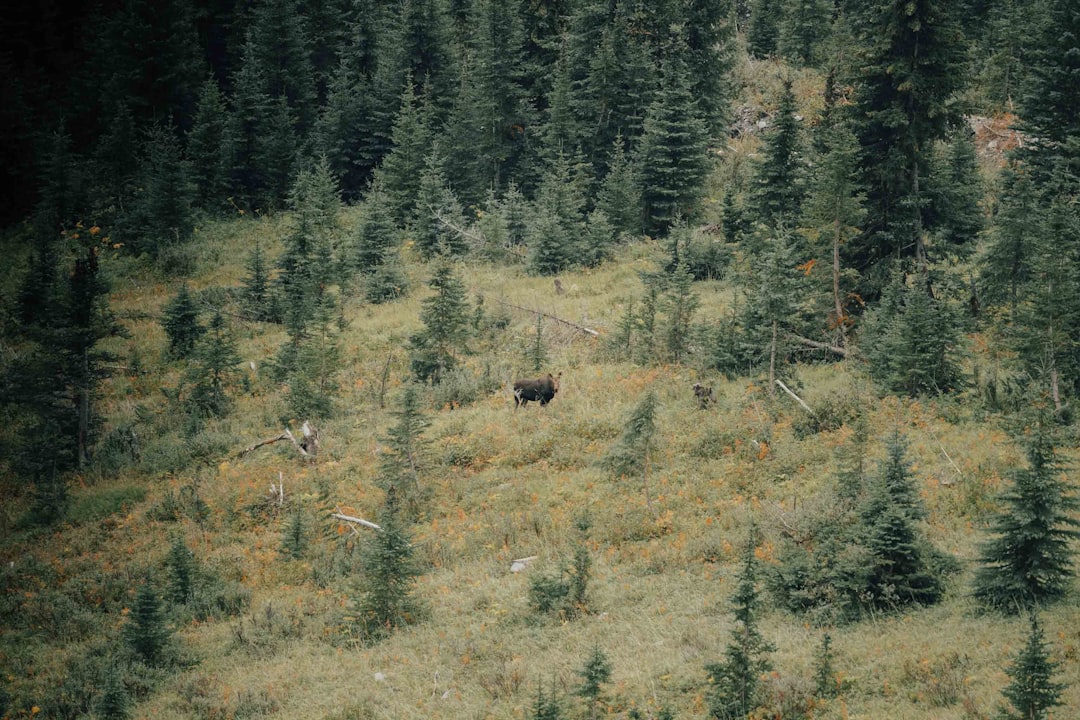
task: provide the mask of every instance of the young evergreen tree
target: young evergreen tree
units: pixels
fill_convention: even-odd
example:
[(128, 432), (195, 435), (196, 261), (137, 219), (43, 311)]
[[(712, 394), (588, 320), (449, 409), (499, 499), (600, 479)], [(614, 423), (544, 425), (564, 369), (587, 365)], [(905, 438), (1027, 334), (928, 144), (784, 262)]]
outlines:
[(127, 643), (139, 660), (152, 667), (162, 666), (168, 659), (168, 651), (172, 637), (172, 631), (167, 623), (161, 600), (151, 580), (146, 580), (139, 586), (136, 596), (134, 606), (124, 627), (124, 636)]
[(746, 32), (747, 46), (750, 53), (754, 58), (763, 59), (768, 58), (776, 53), (784, 0), (751, 0), (749, 22)]
[(281, 322), (280, 308), (276, 305), (272, 294), (271, 281), (266, 259), (260, 243), (257, 239), (255, 245), (247, 259), (246, 268), (246, 274), (240, 290), (240, 299), (243, 310), (246, 317), (256, 321), (275, 322)]
[(693, 221), (699, 214), (699, 204), (709, 167), (707, 124), (702, 119), (697, 101), (691, 90), (689, 73), (685, 64), (674, 58), (663, 67), (660, 89), (649, 107), (644, 120), (644, 132), (637, 150), (636, 162), (643, 189), (642, 194), (646, 232), (654, 236), (665, 234), (679, 215)]
[(623, 428), (622, 434), (617, 442), (609, 451), (602, 464), (610, 471), (615, 478), (641, 478), (647, 504), (651, 507), (649, 484), (649, 475), (655, 449), (657, 426), (656, 422), (657, 402), (656, 393), (649, 389), (643, 396), (632, 411)]
[(935, 227), (934, 244), (939, 258), (956, 257), (964, 258), (970, 255), (983, 228), (983, 212), (980, 206), (984, 195), (984, 190), (977, 162), (973, 134), (969, 128), (965, 127), (954, 133), (938, 158), (934, 158), (930, 166), (931, 174), (928, 180), (929, 207), (927, 211), (928, 223)]
[(294, 360), (286, 377), (287, 384), (286, 403), (294, 417), (324, 419), (332, 417), (335, 412), (340, 388), (337, 378), (341, 367), (341, 355), (339, 337), (340, 331), (338, 319), (333, 314), (333, 304), (328, 301), (319, 303), (314, 309), (301, 340), (295, 348)]
[(429, 284), (435, 294), (423, 300), (420, 315), (424, 328), (410, 338), (411, 369), (416, 378), (424, 382), (439, 383), (449, 371), (456, 367), (459, 355), (467, 350), (466, 344), (470, 336), (469, 317), (465, 287), (450, 261), (444, 259), (437, 264)]
[(114, 663), (106, 672), (103, 684), (100, 693), (94, 703), (94, 717), (103, 720), (128, 720), (131, 715), (130, 707), (131, 703), (131, 698), (118, 669)]
[(803, 210), (803, 219), (800, 225), (821, 264), (829, 267), (831, 307), (828, 312), (826, 325), (838, 346), (846, 345), (846, 331), (851, 322), (848, 306), (847, 275), (842, 260), (842, 250), (856, 235), (865, 215), (863, 194), (855, 182), (855, 172), (857, 161), (857, 141), (850, 128), (839, 118), (824, 119), (815, 137), (822, 153), (817, 160), (817, 181), (811, 186)]
[(785, 78), (774, 123), (766, 135), (760, 161), (755, 165), (747, 203), (748, 208), (758, 222), (770, 228), (792, 228), (796, 226), (805, 193), (803, 176), (804, 172), (796, 103), (791, 81)]
[(815, 657), (814, 670), (815, 693), (817, 697), (824, 699), (836, 697), (840, 690), (838, 678), (834, 666), (834, 654), (830, 635), (827, 631), (822, 637), (822, 642)]
[(1072, 581), (1073, 551), (1071, 545), (1080, 535), (1080, 523), (1074, 515), (1080, 504), (1063, 478), (1064, 468), (1059, 464), (1044, 420), (1040, 420), (1029, 436), (1025, 438), (1028, 464), (1012, 472), (1011, 485), (1002, 496), (1003, 507), (991, 524), (992, 537), (983, 543), (980, 549), (980, 565), (974, 580), (974, 596), (987, 608), (1010, 614), (1033, 610), (1063, 597)]
[(624, 138), (618, 134), (614, 141), (607, 172), (600, 185), (597, 195), (596, 203), (597, 209), (603, 211), (619, 239), (625, 236), (636, 237), (642, 233), (642, 205), (641, 196), (642, 190), (636, 167), (626, 155)]
[(428, 165), (432, 139), (432, 131), (430, 127), (430, 106), (426, 97), (418, 98), (410, 77), (401, 96), (401, 107), (393, 126), (391, 138), (393, 147), (383, 160), (378, 173), (380, 187), (383, 193), (382, 202), (386, 203), (388, 212), (396, 225), (403, 226), (410, 222), (421, 208), (418, 207), (422, 185)]
[(1025, 647), (1019, 652), (1006, 672), (1010, 678), (1010, 683), (1001, 691), (1009, 705), (1002, 707), (999, 716), (1003, 720), (1048, 720), (1051, 716), (1050, 712), (1054, 707), (1063, 706), (1062, 693), (1067, 686), (1052, 679), (1060, 664), (1051, 660), (1042, 628), (1038, 623), (1036, 614), (1032, 613), (1030, 622), (1031, 627)]
[(776, 49), (778, 54), (793, 62), (806, 66), (814, 66), (821, 55), (820, 47), (828, 40), (833, 6), (826, 0), (782, 0), (779, 12), (780, 16), (776, 32)]
[(390, 428), (383, 439), (384, 447), (379, 464), (379, 482), (387, 491), (392, 485), (398, 493), (403, 508), (416, 515), (424, 498), (421, 476), (425, 472), (428, 461), (428, 441), (422, 434), (430, 424), (421, 411), (419, 389), (411, 383), (406, 385), (400, 396), (397, 409), (392, 413), (396, 419), (396, 424)]
[(693, 315), (700, 303), (699, 297), (692, 290), (693, 275), (684, 263), (680, 263), (668, 278), (666, 291), (661, 303), (666, 316), (666, 327), (664, 333), (664, 343), (667, 359), (674, 364), (682, 363), (690, 352), (692, 324)]
[(537, 697), (533, 705), (530, 717), (530, 720), (563, 720), (564, 717), (560, 706), (558, 702), (557, 694), (554, 684), (550, 695), (545, 695), (542, 684), (538, 686)]
[(172, 128), (155, 125), (150, 128), (141, 148), (137, 180), (138, 192), (131, 202), (131, 208), (122, 220), (123, 233), (130, 247), (138, 253), (144, 253), (170, 271), (186, 273), (195, 269), (185, 254), (189, 251), (184, 247), (194, 231), (194, 217), (192, 211), (194, 200), (194, 188), (191, 182), (190, 165), (182, 156), (180, 144)]
[(168, 578), (167, 599), (175, 605), (184, 605), (191, 599), (195, 584), (196, 563), (193, 553), (187, 546), (182, 537), (177, 534), (172, 541), (165, 562)]
[(282, 550), (292, 559), (299, 559), (303, 556), (307, 541), (307, 529), (302, 506), (297, 505), (292, 511), (286, 521), (282, 539)]
[(758, 540), (756, 526), (751, 526), (732, 603), (732, 610), (735, 626), (722, 661), (705, 665), (711, 687), (708, 703), (710, 715), (720, 720), (732, 718), (747, 718), (761, 703), (762, 675), (772, 669), (768, 654), (774, 650), (762, 635), (758, 627), (758, 619), (762, 609), (757, 586), (757, 561), (755, 554)]
[(220, 312), (216, 312), (192, 353), (191, 362), (185, 374), (185, 380), (190, 386), (186, 402), (191, 413), (197, 418), (223, 417), (228, 414), (232, 406), (231, 393), (236, 385), (239, 374), (238, 365), (240, 360), (232, 333)]
[(228, 207), (230, 159), (228, 154), (232, 147), (232, 142), (227, 133), (229, 129), (227, 107), (217, 80), (209, 76), (202, 86), (192, 127), (187, 136), (186, 155), (191, 164), (193, 182), (196, 188), (194, 197), (196, 205), (210, 212), (221, 213)]
[(559, 151), (544, 176), (537, 193), (533, 218), (527, 225), (526, 240), (529, 247), (528, 268), (534, 274), (555, 274), (580, 261), (583, 249), (579, 240), (583, 231), (583, 213), (586, 194), (582, 177), (580, 173), (581, 165), (575, 163), (572, 157)]
[(867, 585), (865, 589), (872, 607), (888, 610), (913, 604), (930, 605), (940, 601), (944, 591), (943, 583), (932, 563), (935, 553), (920, 535), (916, 524), (923, 514), (905, 458), (906, 446), (898, 433), (890, 441), (888, 457), (882, 464), (876, 477), (869, 482), (867, 496), (860, 509), (865, 529), (864, 544), (869, 552)]
[(420, 607), (414, 595), (416, 578), (421, 574), (414, 557), (414, 548), (399, 505), (396, 491), (392, 485), (387, 492), (386, 499), (378, 518), (380, 529), (370, 536), (361, 549), (361, 569), (354, 593), (354, 603), (357, 616), (356, 625), (363, 641), (374, 642), (386, 637), (398, 628), (415, 622), (419, 619)]
[(389, 194), (385, 189), (381, 178), (375, 179), (363, 203), (363, 214), (356, 230), (354, 264), (361, 275), (372, 275), (386, 259), (389, 250), (397, 250), (399, 242), (399, 232), (394, 219)]
[(589, 708), (589, 720), (595, 720), (597, 713), (602, 686), (610, 681), (612, 672), (612, 666), (607, 656), (598, 645), (594, 646), (583, 667), (577, 673), (583, 682), (576, 692), (580, 697), (584, 698)]
[(465, 223), (460, 203), (447, 182), (442, 166), (443, 156), (437, 147), (428, 154), (420, 181), (415, 207), (413, 208), (411, 228), (417, 249), (424, 260), (430, 260), (440, 255), (453, 256), (463, 256), (467, 249), (462, 232)]
[(989, 241), (980, 262), (982, 295), (987, 304), (1005, 306), (1013, 315), (1023, 296), (1023, 291), (1033, 276), (1035, 252), (1041, 232), (1042, 216), (1030, 170), (1014, 163), (1003, 169), (998, 211), (989, 233)]
[(168, 356), (174, 359), (184, 359), (191, 355), (198, 341), (206, 330), (199, 322), (199, 312), (187, 283), (183, 283), (178, 293), (164, 306), (162, 324), (168, 340)]
[(956, 390), (963, 385), (963, 376), (957, 361), (957, 351), (960, 343), (958, 324), (953, 318), (951, 309), (944, 303), (931, 295), (926, 287), (908, 287), (899, 272), (892, 283), (886, 288), (879, 305), (866, 319), (860, 344), (868, 361), (871, 376), (892, 392), (914, 396), (925, 393), (934, 394)]

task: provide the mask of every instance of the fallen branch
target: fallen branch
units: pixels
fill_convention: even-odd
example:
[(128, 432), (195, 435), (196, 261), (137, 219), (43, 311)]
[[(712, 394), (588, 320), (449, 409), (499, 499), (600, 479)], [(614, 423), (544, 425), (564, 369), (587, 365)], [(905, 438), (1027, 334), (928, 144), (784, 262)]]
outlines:
[(812, 409), (782, 381), (776, 378), (775, 383), (789, 395), (805, 410), (812, 416), (814, 416)]
[(790, 337), (805, 346), (817, 349), (827, 350), (835, 354), (846, 358), (848, 355), (848, 351), (846, 348), (837, 346), (822, 342), (817, 341), (792, 333)]
[(314, 460), (318, 449), (318, 430), (314, 429), (305, 421), (303, 428), (304, 441), (298, 441), (287, 427), (281, 435), (260, 442), (248, 447), (239, 453), (237, 457), (242, 457), (261, 447), (284, 440), (290, 440), (304, 459)]
[(360, 518), (343, 514), (339, 512), (335, 512), (331, 513), (331, 517), (347, 522), (364, 526), (378, 531), (382, 531), (382, 527), (370, 521)]
[(526, 312), (542, 316), (553, 320), (595, 337), (599, 337), (600, 333), (595, 330), (542, 311), (517, 305), (501, 299), (496, 299), (496, 301), (503, 305)]

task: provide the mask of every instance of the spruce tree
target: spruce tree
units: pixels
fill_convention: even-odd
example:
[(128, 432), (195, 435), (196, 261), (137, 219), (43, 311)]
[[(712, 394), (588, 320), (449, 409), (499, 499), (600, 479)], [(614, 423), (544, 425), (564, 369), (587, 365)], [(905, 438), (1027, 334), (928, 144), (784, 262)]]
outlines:
[(420, 315), (424, 328), (410, 338), (411, 369), (418, 380), (437, 384), (457, 365), (458, 357), (467, 350), (467, 342), (470, 336), (469, 321), (465, 287), (450, 261), (444, 259), (437, 264), (429, 284), (435, 294), (423, 300)]
[(388, 192), (384, 189), (383, 180), (377, 178), (373, 183), (368, 194), (363, 203), (363, 214), (357, 226), (353, 263), (361, 275), (372, 275), (386, 259), (388, 251), (397, 249), (399, 241), (399, 233), (393, 215)]
[(307, 542), (307, 529), (302, 506), (297, 505), (289, 515), (286, 521), (282, 539), (282, 551), (291, 559), (300, 559), (303, 555)]
[(127, 720), (130, 716), (131, 698), (118, 669), (115, 664), (107, 670), (100, 693), (94, 703), (94, 717), (103, 720)]
[(933, 240), (940, 258), (955, 257), (965, 258), (970, 255), (983, 228), (983, 212), (980, 206), (984, 195), (984, 190), (977, 161), (973, 133), (969, 128), (963, 127), (953, 134), (940, 156), (933, 159), (928, 185), (930, 207), (927, 211), (928, 221), (936, 228)]
[(168, 271), (186, 274), (194, 270), (193, 263), (186, 255), (189, 251), (185, 246), (194, 231), (194, 219), (192, 208), (195, 198), (189, 162), (183, 158), (180, 145), (173, 128), (154, 125), (150, 128), (141, 148), (137, 180), (138, 192), (132, 200), (130, 209), (122, 220), (123, 234), (131, 248), (137, 252), (146, 254)]
[(1002, 496), (1003, 507), (990, 526), (992, 537), (984, 542), (980, 549), (980, 566), (975, 576), (974, 595), (984, 607), (1010, 614), (1033, 610), (1063, 597), (1072, 581), (1073, 551), (1071, 545), (1080, 535), (1080, 523), (1073, 517), (1080, 504), (1063, 477), (1065, 471), (1056, 457), (1045, 419), (1041, 419), (1024, 440), (1027, 454), (1027, 467), (1018, 468), (1011, 473), (1011, 485)]
[(596, 720), (599, 700), (603, 685), (611, 680), (612, 666), (606, 655), (598, 644), (594, 646), (584, 665), (577, 673), (581, 678), (582, 682), (577, 691), (578, 695), (586, 700), (589, 707), (589, 720)]
[(198, 206), (210, 212), (221, 213), (228, 207), (230, 160), (228, 153), (232, 148), (232, 143), (228, 135), (228, 113), (226, 104), (216, 79), (212, 76), (203, 83), (192, 127), (187, 136), (186, 156), (191, 163), (192, 177), (195, 187), (195, 201)]
[(1051, 717), (1050, 712), (1054, 707), (1063, 706), (1062, 693), (1066, 686), (1052, 679), (1060, 664), (1051, 660), (1043, 631), (1037, 620), (1037, 616), (1033, 612), (1030, 621), (1031, 628), (1024, 648), (1019, 652), (1006, 672), (1011, 677), (1009, 684), (1001, 691), (1009, 705), (1001, 707), (999, 717), (1003, 720), (1046, 720)]
[(397, 489), (403, 507), (415, 515), (423, 499), (421, 477), (427, 466), (428, 442), (423, 433), (430, 423), (421, 412), (419, 389), (411, 383), (406, 385), (400, 396), (397, 409), (392, 413), (396, 420), (383, 439), (384, 447), (379, 464), (379, 481), (387, 491), (392, 486)]
[(194, 590), (196, 567), (194, 555), (181, 537), (178, 535), (173, 538), (165, 561), (168, 577), (167, 599), (172, 603), (178, 605), (186, 604), (191, 598)]
[(905, 458), (906, 446), (898, 433), (890, 441), (888, 457), (881, 465), (877, 476), (870, 481), (867, 496), (859, 510), (864, 524), (863, 543), (868, 551), (866, 592), (873, 607), (888, 610), (913, 604), (930, 605), (940, 601), (944, 591), (943, 583), (932, 563), (935, 553), (921, 535), (916, 524), (923, 514)]
[(619, 134), (614, 141), (607, 173), (601, 182), (597, 195), (596, 205), (599, 210), (603, 211), (620, 239), (624, 236), (636, 237), (642, 232), (642, 207), (641, 196), (642, 190), (637, 174), (637, 169), (627, 156), (623, 137)]
[(455, 256), (463, 255), (467, 250), (462, 233), (464, 221), (461, 205), (447, 182), (442, 166), (443, 157), (440, 150), (436, 147), (428, 154), (420, 181), (415, 205), (413, 209), (411, 230), (419, 253), (424, 260), (430, 260), (440, 255)]
[(700, 108), (691, 88), (689, 72), (685, 64), (674, 58), (663, 66), (661, 88), (648, 108), (644, 121), (644, 132), (637, 150), (636, 162), (643, 189), (643, 202), (646, 232), (654, 236), (665, 234), (679, 215), (694, 221), (700, 214), (700, 202), (709, 168), (707, 125), (702, 118)]
[(324, 419), (332, 417), (336, 410), (340, 387), (337, 379), (341, 366), (340, 330), (338, 318), (334, 317), (332, 302), (324, 301), (316, 306), (295, 349), (292, 363), (285, 377), (288, 385), (286, 403), (294, 417)]
[(410, 77), (402, 94), (400, 110), (393, 127), (391, 138), (394, 147), (383, 160), (378, 173), (380, 189), (384, 194), (381, 199), (395, 224), (402, 226), (413, 219), (418, 210), (422, 180), (427, 166), (432, 137), (432, 131), (429, 125), (430, 108), (426, 97), (418, 98)]
[(828, 40), (830, 30), (830, 22), (833, 6), (826, 0), (782, 0), (776, 34), (776, 47), (778, 54), (793, 62), (806, 66), (815, 65), (821, 53), (820, 47)]
[(989, 240), (980, 263), (982, 296), (988, 304), (1003, 306), (1014, 314), (1023, 296), (1023, 291), (1034, 274), (1035, 252), (1041, 233), (1042, 215), (1031, 173), (1027, 168), (1013, 163), (1002, 170), (998, 212), (989, 233)]
[(238, 365), (240, 361), (233, 335), (219, 311), (214, 315), (192, 354), (190, 364), (185, 374), (185, 380), (190, 386), (186, 402), (192, 415), (197, 418), (223, 417), (228, 414), (232, 406), (231, 394), (236, 386), (239, 374)]
[(768, 58), (776, 53), (784, 0), (751, 0), (749, 23), (746, 32), (748, 50), (753, 57), (760, 59)]
[(646, 501), (651, 510), (651, 501), (649, 487), (649, 473), (655, 450), (657, 427), (656, 419), (657, 403), (656, 393), (649, 389), (640, 399), (625, 423), (620, 438), (604, 458), (603, 464), (615, 478), (641, 478)]
[(731, 601), (735, 626), (722, 661), (705, 665), (712, 687), (708, 701), (710, 715), (720, 720), (732, 718), (746, 718), (761, 702), (761, 676), (772, 668), (768, 655), (774, 648), (763, 637), (758, 627), (758, 619), (762, 609), (757, 586), (757, 561), (755, 554), (758, 540), (756, 526), (751, 526), (734, 595)]
[(693, 276), (685, 264), (680, 263), (674, 270), (668, 279), (666, 291), (662, 299), (662, 305), (666, 318), (666, 326), (664, 332), (664, 343), (667, 359), (671, 362), (677, 364), (684, 362), (690, 350), (691, 343), (692, 319), (700, 301), (692, 289)]
[(271, 282), (267, 262), (260, 242), (256, 240), (255, 245), (246, 262), (246, 274), (240, 290), (240, 300), (245, 316), (255, 321), (281, 322), (280, 309), (276, 304), (271, 291)]
[(755, 166), (749, 191), (748, 208), (760, 223), (772, 228), (793, 228), (797, 221), (805, 192), (803, 179), (804, 169), (796, 103), (791, 80), (785, 79), (773, 125), (765, 136), (761, 159)]
[(171, 643), (172, 632), (167, 624), (160, 598), (152, 582), (148, 579), (139, 586), (134, 604), (124, 629), (124, 635), (129, 647), (142, 662), (155, 667), (163, 665), (168, 660), (168, 649)]
[(378, 517), (379, 530), (369, 537), (361, 549), (361, 567), (354, 593), (357, 629), (364, 641), (370, 642), (382, 639), (398, 628), (416, 622), (419, 618), (420, 607), (414, 595), (416, 578), (421, 574), (414, 557), (414, 548), (400, 508), (396, 490), (392, 485), (387, 491), (385, 503)]
[(183, 359), (189, 357), (206, 329), (198, 322), (199, 312), (187, 283), (183, 283), (178, 293), (164, 306), (162, 324), (168, 340), (168, 356), (174, 359)]
[(854, 102), (850, 107), (852, 125), (862, 150), (858, 177), (866, 192), (867, 218), (862, 234), (846, 248), (850, 264), (864, 269), (864, 284), (857, 289), (864, 298), (875, 298), (889, 276), (884, 272), (895, 257), (914, 259), (917, 272), (924, 275), (932, 259), (927, 239), (936, 229), (926, 214), (927, 176), (935, 142), (944, 139), (949, 129), (959, 123), (960, 106), (954, 101), (965, 80), (965, 48), (955, 3), (933, 0), (913, 4), (905, 0), (876, 0), (847, 7), (858, 45), (858, 72), (854, 84)]

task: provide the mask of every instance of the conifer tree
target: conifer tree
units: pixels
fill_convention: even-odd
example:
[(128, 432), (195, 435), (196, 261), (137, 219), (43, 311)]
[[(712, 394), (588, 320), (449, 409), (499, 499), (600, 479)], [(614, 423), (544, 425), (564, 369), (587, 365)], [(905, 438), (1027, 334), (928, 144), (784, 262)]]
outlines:
[(820, 55), (820, 47), (829, 37), (832, 6), (825, 0), (781, 0), (780, 15), (776, 32), (776, 48), (779, 55), (805, 66), (813, 66)]
[(797, 109), (791, 81), (785, 78), (774, 124), (766, 135), (760, 161), (754, 168), (748, 201), (748, 208), (759, 222), (771, 228), (792, 228), (796, 225), (805, 192), (803, 180), (803, 165), (800, 134), (796, 117)]
[(398, 628), (416, 622), (419, 618), (420, 607), (414, 595), (416, 578), (421, 574), (414, 557), (414, 549), (400, 508), (396, 490), (392, 485), (387, 492), (385, 503), (378, 517), (380, 529), (368, 538), (361, 550), (361, 573), (356, 585), (354, 598), (357, 628), (364, 640), (369, 642), (381, 640)]
[(414, 384), (408, 383), (401, 394), (397, 408), (393, 413), (397, 423), (389, 429), (383, 441), (385, 447), (380, 457), (379, 470), (379, 481), (387, 491), (392, 485), (399, 494), (402, 507), (409, 510), (415, 515), (423, 498), (421, 475), (426, 471), (428, 443), (422, 432), (431, 424), (421, 413), (419, 390)]
[(776, 53), (784, 0), (752, 0), (750, 7), (750, 17), (746, 33), (748, 50), (753, 57), (760, 59), (768, 58)]
[(923, 512), (916, 499), (916, 491), (905, 459), (905, 446), (899, 435), (894, 435), (890, 443), (888, 458), (882, 463), (877, 476), (870, 482), (867, 496), (860, 510), (865, 530), (864, 544), (869, 552), (867, 591), (872, 605), (881, 609), (890, 609), (914, 603), (928, 605), (938, 602), (944, 591), (942, 582), (931, 565), (932, 553), (918, 532), (916, 524)]
[(606, 655), (598, 644), (594, 646), (584, 665), (577, 673), (583, 680), (576, 693), (587, 701), (589, 708), (589, 719), (594, 720), (597, 716), (597, 709), (603, 685), (611, 680), (612, 666)]
[(857, 290), (866, 299), (875, 297), (889, 276), (883, 272), (896, 257), (913, 259), (918, 273), (923, 276), (932, 260), (927, 239), (936, 229), (925, 215), (928, 168), (935, 142), (944, 138), (951, 127), (959, 124), (959, 105), (954, 101), (966, 78), (964, 37), (959, 27), (956, 4), (935, 0), (912, 4), (904, 0), (877, 0), (848, 6), (846, 16), (852, 20), (859, 51), (854, 101), (850, 108), (853, 128), (861, 146), (860, 181), (866, 192), (867, 219), (861, 235), (847, 247), (850, 264), (864, 269), (865, 284)]
[(1025, 441), (1028, 465), (1012, 472), (1011, 485), (1001, 497), (1004, 505), (990, 526), (992, 537), (983, 543), (980, 549), (980, 566), (975, 576), (974, 595), (985, 607), (1010, 614), (1033, 610), (1059, 599), (1064, 595), (1072, 581), (1073, 552), (1071, 545), (1080, 535), (1080, 523), (1072, 515), (1080, 504), (1063, 478), (1063, 469), (1055, 455), (1045, 418), (1040, 420)]
[(990, 304), (1003, 305), (1014, 313), (1034, 272), (1035, 250), (1041, 230), (1042, 217), (1030, 171), (1014, 163), (1002, 170), (1002, 188), (999, 201), (1000, 205), (989, 234), (989, 239), (981, 264), (981, 286), (984, 299)]
[(673, 363), (678, 364), (684, 361), (690, 349), (693, 316), (700, 302), (698, 297), (692, 290), (693, 275), (684, 263), (680, 263), (668, 278), (666, 292), (661, 302), (666, 315), (666, 326), (664, 334), (664, 342), (667, 358)]
[(190, 179), (190, 164), (182, 157), (181, 148), (172, 128), (154, 125), (150, 128), (141, 148), (137, 178), (138, 192), (131, 202), (131, 208), (122, 220), (123, 233), (131, 247), (137, 252), (145, 253), (154, 260), (164, 264), (164, 269), (176, 272), (187, 273), (194, 269), (190, 261), (184, 257), (185, 245), (190, 238), (194, 228), (192, 209), (194, 198), (194, 189)]
[(978, 167), (972, 130), (965, 127), (954, 133), (939, 158), (933, 159), (928, 185), (930, 205), (927, 211), (928, 222), (936, 228), (934, 241), (937, 258), (966, 257), (972, 253), (977, 239), (983, 227), (983, 214), (980, 205), (985, 192)]
[(361, 275), (371, 275), (385, 261), (389, 250), (396, 250), (399, 242), (398, 230), (393, 216), (389, 194), (384, 188), (382, 179), (378, 178), (373, 182), (368, 194), (363, 203), (363, 215), (357, 227), (353, 263)]
[(258, 321), (277, 322), (281, 321), (280, 309), (274, 301), (271, 291), (271, 282), (266, 260), (260, 242), (256, 240), (255, 245), (246, 262), (246, 273), (240, 292), (241, 305), (247, 318)]
[(562, 720), (564, 716), (558, 702), (557, 694), (554, 685), (550, 695), (545, 695), (542, 684), (538, 684), (538, 690), (537, 697), (533, 705), (530, 720)]
[(735, 625), (722, 661), (705, 665), (712, 688), (708, 702), (711, 716), (718, 719), (745, 718), (761, 703), (761, 676), (772, 668), (768, 655), (774, 649), (759, 632), (758, 619), (762, 609), (757, 586), (757, 561), (755, 553), (758, 540), (756, 526), (751, 526), (732, 603), (732, 609)]
[(233, 336), (221, 313), (216, 312), (192, 353), (192, 361), (185, 375), (186, 382), (190, 384), (187, 403), (192, 414), (199, 418), (222, 417), (231, 410), (232, 402), (230, 395), (234, 388), (239, 374), (237, 366), (240, 361)]
[(817, 181), (811, 187), (806, 200), (801, 227), (809, 239), (816, 256), (830, 268), (831, 289), (831, 307), (828, 313), (827, 327), (835, 330), (834, 334), (839, 335), (838, 345), (843, 346), (846, 341), (846, 330), (850, 322), (847, 306), (848, 295), (842, 249), (855, 237), (865, 215), (863, 194), (855, 182), (855, 172), (857, 161), (857, 140), (847, 125), (839, 117), (824, 119), (816, 136), (822, 153), (817, 162)]
[(953, 320), (951, 309), (932, 295), (926, 287), (907, 287), (899, 273), (885, 290), (880, 304), (866, 320), (861, 343), (869, 364), (871, 376), (892, 392), (913, 395), (947, 392), (958, 389), (964, 382), (956, 357), (960, 341), (957, 323)]
[(229, 153), (232, 148), (232, 142), (228, 135), (228, 115), (226, 103), (215, 78), (209, 76), (202, 86), (192, 127), (187, 136), (186, 156), (191, 163), (193, 180), (195, 187), (195, 202), (199, 207), (212, 212), (223, 212), (228, 204), (230, 162)]
[(647, 504), (651, 507), (649, 484), (649, 474), (655, 448), (657, 425), (656, 421), (657, 403), (656, 393), (649, 389), (643, 396), (632, 411), (623, 428), (620, 438), (603, 460), (604, 466), (617, 478), (641, 478)]
[(169, 646), (171, 642), (172, 632), (167, 624), (160, 598), (152, 582), (148, 579), (139, 586), (134, 604), (124, 629), (124, 635), (127, 643), (139, 659), (148, 665), (156, 667), (165, 663)]
[(459, 355), (466, 351), (466, 344), (470, 335), (469, 321), (465, 287), (450, 261), (444, 259), (437, 264), (429, 284), (435, 294), (423, 300), (420, 315), (424, 328), (410, 338), (411, 364), (413, 373), (419, 380), (436, 384), (444, 378), (447, 372), (456, 367)]
[(427, 169), (432, 138), (429, 123), (430, 108), (428, 97), (418, 98), (410, 77), (401, 96), (400, 112), (394, 122), (391, 137), (393, 147), (383, 160), (379, 172), (380, 186), (384, 196), (381, 201), (388, 205), (387, 209), (396, 224), (402, 226), (411, 221), (419, 210), (418, 206), (423, 178)]
[(827, 632), (822, 635), (822, 641), (815, 659), (814, 670), (815, 693), (817, 697), (825, 699), (835, 697), (840, 689), (835, 670), (833, 666), (834, 658), (831, 641), (831, 635)]
[(190, 356), (206, 329), (198, 322), (199, 312), (187, 283), (184, 283), (176, 294), (163, 309), (164, 315), (162, 322), (168, 341), (168, 355), (175, 359), (183, 359)]
[(307, 529), (302, 507), (298, 504), (290, 514), (286, 522), (282, 540), (282, 549), (291, 559), (300, 559), (303, 555), (307, 540)]
[(642, 219), (641, 186), (635, 166), (626, 155), (625, 142), (622, 136), (618, 135), (615, 139), (611, 153), (608, 170), (601, 183), (597, 195), (596, 205), (599, 210), (603, 211), (618, 237), (639, 235), (642, 230)]
[(168, 577), (167, 599), (174, 604), (185, 604), (191, 599), (194, 589), (196, 567), (194, 555), (188, 547), (181, 536), (177, 535), (173, 539), (165, 561)]
[(707, 127), (691, 89), (688, 69), (677, 58), (669, 61), (663, 66), (661, 88), (649, 107), (644, 120), (644, 132), (637, 150), (636, 162), (641, 180), (646, 232), (652, 235), (664, 235), (679, 215), (691, 220), (696, 219), (700, 210), (699, 203), (709, 166), (707, 150)]
[(467, 249), (461, 232), (464, 222), (461, 205), (447, 182), (443, 168), (441, 151), (437, 147), (428, 154), (420, 181), (415, 206), (413, 210), (411, 227), (417, 248), (424, 260), (430, 260), (440, 255), (455, 256), (464, 255)]
[(1001, 692), (1009, 704), (1001, 708), (1000, 720), (1046, 720), (1051, 717), (1050, 712), (1054, 707), (1063, 706), (1062, 693), (1066, 686), (1052, 679), (1060, 664), (1051, 660), (1043, 631), (1037, 620), (1037, 616), (1033, 612), (1030, 621), (1031, 627), (1025, 647), (1019, 652), (1006, 672), (1012, 680)]
[(94, 717), (103, 720), (127, 720), (130, 716), (130, 709), (131, 699), (127, 689), (115, 664), (106, 671), (101, 691), (94, 704)]
[(329, 300), (317, 304), (305, 328), (302, 338), (295, 348), (294, 360), (286, 376), (287, 385), (286, 402), (295, 417), (326, 419), (334, 414), (339, 393), (338, 375), (341, 365), (338, 319), (333, 316), (333, 305)]

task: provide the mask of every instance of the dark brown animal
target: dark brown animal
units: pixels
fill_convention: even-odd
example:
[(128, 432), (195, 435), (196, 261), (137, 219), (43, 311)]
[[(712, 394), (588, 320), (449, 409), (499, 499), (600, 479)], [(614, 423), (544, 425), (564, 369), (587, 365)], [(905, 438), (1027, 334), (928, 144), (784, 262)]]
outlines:
[(518, 379), (513, 386), (513, 391), (515, 402), (515, 409), (520, 405), (525, 405), (530, 401), (538, 401), (542, 407), (550, 402), (558, 391), (561, 374), (554, 377), (549, 373), (544, 377), (533, 379)]
[(716, 400), (712, 386), (705, 386), (699, 383), (695, 383), (692, 387), (700, 409), (707, 409)]

